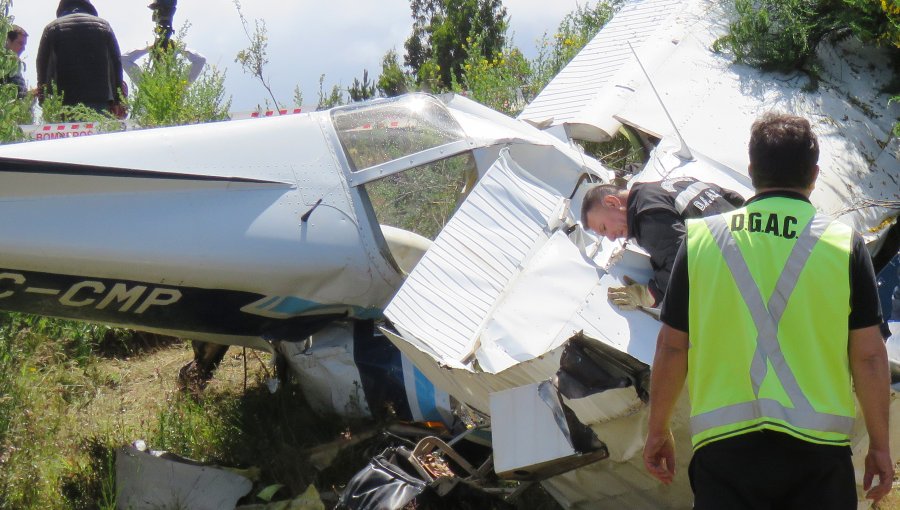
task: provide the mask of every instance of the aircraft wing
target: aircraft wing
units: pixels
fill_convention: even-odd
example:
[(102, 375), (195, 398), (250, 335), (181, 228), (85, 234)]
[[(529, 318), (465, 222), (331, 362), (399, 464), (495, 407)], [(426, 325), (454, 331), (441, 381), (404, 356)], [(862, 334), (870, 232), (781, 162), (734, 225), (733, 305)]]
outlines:
[(817, 87), (802, 73), (784, 74), (772, 73), (733, 63), (730, 55), (713, 53), (712, 42), (726, 33), (728, 16), (719, 2), (704, 0), (631, 0), (618, 13), (522, 113), (518, 118), (564, 130), (570, 138), (600, 141), (611, 138), (624, 125), (662, 141), (639, 181), (694, 172), (688, 164), (662, 163), (679, 145), (674, 129), (628, 44), (634, 48), (688, 147), (699, 159), (714, 163), (724, 170), (707, 178), (749, 195), (747, 144), (751, 122), (767, 111), (782, 111), (803, 116), (811, 121), (820, 141), (820, 179), (810, 200), (823, 212), (852, 226), (877, 250), (900, 211), (900, 142), (891, 131), (900, 114), (900, 105), (889, 102), (890, 96), (883, 91), (891, 78), (891, 67), (884, 53), (848, 40), (834, 45), (822, 44), (819, 55), (823, 68)]

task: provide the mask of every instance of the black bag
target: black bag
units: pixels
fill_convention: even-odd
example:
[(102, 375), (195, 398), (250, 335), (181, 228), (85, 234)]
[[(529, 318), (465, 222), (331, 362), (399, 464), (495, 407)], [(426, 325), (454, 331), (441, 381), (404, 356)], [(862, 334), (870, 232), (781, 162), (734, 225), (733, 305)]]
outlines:
[(403, 447), (390, 447), (372, 459), (368, 465), (351, 479), (342, 493), (335, 510), (400, 510), (424, 491), (428, 487), (426, 482), (410, 474), (414, 471), (407, 461), (411, 451)]

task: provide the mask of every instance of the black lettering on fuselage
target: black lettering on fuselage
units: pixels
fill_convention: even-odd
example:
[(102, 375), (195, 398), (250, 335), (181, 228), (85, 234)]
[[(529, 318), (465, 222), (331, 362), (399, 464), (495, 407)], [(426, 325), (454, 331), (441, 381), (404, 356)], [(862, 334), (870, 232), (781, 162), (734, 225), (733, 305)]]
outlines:
[[(15, 285), (21, 285), (25, 283), (25, 278), (23, 275), (16, 273), (0, 273), (0, 280), (8, 280), (12, 281)], [(12, 296), (15, 292), (11, 290), (7, 290), (0, 293), (0, 298), (4, 298)]]
[(120, 312), (127, 312), (138, 300), (147, 288), (146, 286), (138, 285), (128, 289), (127, 285), (123, 283), (116, 283), (106, 296), (96, 307), (98, 309), (105, 309), (108, 305), (114, 301), (118, 303), (124, 302), (119, 309)]

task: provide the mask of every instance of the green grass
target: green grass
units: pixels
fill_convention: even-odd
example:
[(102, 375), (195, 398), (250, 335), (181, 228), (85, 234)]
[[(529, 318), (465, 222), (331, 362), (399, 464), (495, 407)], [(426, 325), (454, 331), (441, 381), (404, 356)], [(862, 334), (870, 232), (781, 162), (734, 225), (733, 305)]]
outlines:
[(168, 339), (153, 342), (145, 335), (69, 321), (0, 312), (0, 509), (103, 509), (115, 507), (114, 451), (121, 446), (143, 438), (151, 449), (170, 451), (200, 461), (241, 468), (258, 468), (261, 475), (255, 491), (275, 483), (284, 485), (278, 497), (299, 496), (311, 482), (323, 487), (344, 483), (367, 459), (348, 465), (338, 461), (325, 479), (306, 460), (305, 451), (316, 444), (332, 441), (357, 425), (329, 416), (320, 416), (310, 410), (297, 386), (289, 383), (273, 396), (266, 388), (262, 369), (252, 356), (247, 391), (243, 391), (241, 359), (227, 358), (229, 365), (198, 400), (174, 389), (178, 368), (192, 357), (188, 346)]
[[(244, 391), (243, 358), (237, 349), (230, 351), (209, 387), (197, 398), (175, 389), (178, 369), (193, 356), (188, 343), (69, 321), (0, 313), (0, 509), (115, 509), (115, 458), (115, 449), (142, 438), (151, 449), (168, 451), (197, 460), (256, 472), (253, 491), (241, 503), (262, 503), (254, 496), (265, 487), (280, 484), (275, 500), (297, 497), (312, 483), (331, 503), (353, 475), (396, 439), (379, 432), (384, 424), (364, 420), (349, 422), (332, 415), (320, 415), (310, 409), (296, 384), (286, 382), (276, 394), (268, 393), (263, 365), (256, 356), (248, 356), (249, 381)], [(426, 498), (416, 504), (418, 509), (510, 509), (514, 507), (462, 488), (445, 498)], [(312, 447), (363, 434), (368, 438), (341, 450), (331, 464), (319, 472), (309, 460)], [(519, 501), (520, 508), (559, 508), (536, 486)]]

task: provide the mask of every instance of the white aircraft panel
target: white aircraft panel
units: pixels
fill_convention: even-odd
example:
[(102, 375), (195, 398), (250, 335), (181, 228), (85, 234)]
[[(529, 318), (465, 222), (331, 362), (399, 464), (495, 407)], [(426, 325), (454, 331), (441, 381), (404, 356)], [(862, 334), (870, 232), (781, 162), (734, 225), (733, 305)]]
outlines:
[(432, 247), (421, 260), (384, 313), (389, 319), (415, 337), (428, 340), (429, 347), (443, 359), (462, 362), (474, 353), (482, 322), (509, 282), (519, 270), (519, 265), (539, 241), (546, 239), (544, 228), (559, 200), (552, 194), (515, 176), (518, 166), (505, 152), (482, 179), (441, 232)]
[(610, 116), (616, 112), (606, 112), (604, 116), (595, 111), (594, 104), (628, 92), (629, 77), (637, 71), (628, 42), (648, 60), (655, 60), (654, 54), (668, 52), (667, 45), (659, 43), (665, 40), (663, 32), (669, 21), (687, 4), (682, 0), (636, 0), (622, 7), (614, 17), (572, 60), (519, 115), (519, 119), (534, 122), (552, 121), (552, 125), (569, 124), (587, 136), (583, 139), (600, 140), (614, 134), (619, 125)]

